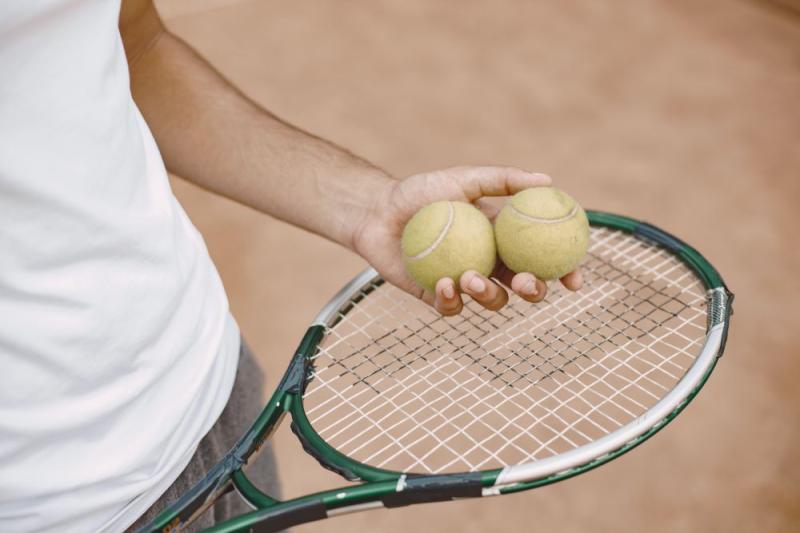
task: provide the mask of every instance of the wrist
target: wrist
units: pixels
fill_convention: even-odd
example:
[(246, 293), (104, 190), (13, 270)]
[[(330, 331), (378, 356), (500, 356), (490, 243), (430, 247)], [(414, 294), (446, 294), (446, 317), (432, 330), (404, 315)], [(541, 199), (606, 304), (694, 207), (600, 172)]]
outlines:
[(398, 181), (380, 168), (365, 163), (363, 167), (352, 171), (351, 179), (327, 183), (335, 186), (339, 191), (321, 191), (325, 194), (336, 194), (343, 199), (338, 203), (339, 217), (336, 234), (332, 235), (333, 240), (352, 251), (358, 253), (359, 243), (365, 229), (376, 220), (385, 209), (391, 190)]
[(361, 199), (359, 211), (354, 211), (351, 220), (352, 225), (348, 228), (347, 241), (343, 244), (349, 249), (360, 255), (364, 240), (369, 234), (369, 228), (379, 226), (381, 218), (388, 212), (389, 200), (398, 180), (381, 169), (375, 167), (375, 172), (369, 179), (368, 185), (359, 193)]

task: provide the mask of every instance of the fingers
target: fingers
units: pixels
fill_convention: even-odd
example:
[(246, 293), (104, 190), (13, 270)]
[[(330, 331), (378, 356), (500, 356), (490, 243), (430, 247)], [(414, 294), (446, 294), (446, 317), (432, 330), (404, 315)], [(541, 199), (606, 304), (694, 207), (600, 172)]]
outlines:
[(574, 270), (576, 271), (571, 272), (560, 278), (561, 283), (569, 290), (573, 291), (577, 291), (581, 288), (583, 283), (583, 279), (582, 274), (579, 269)]
[(498, 265), (492, 275), (503, 284), (511, 289), (519, 296), (528, 302), (537, 303), (543, 300), (547, 292), (547, 286), (545, 282), (536, 278), (533, 274), (525, 272), (517, 273), (505, 266), (502, 262), (498, 261)]
[[(442, 316), (456, 316), (462, 311), (464, 305), (460, 291), (469, 295), (487, 310), (495, 311), (500, 309), (508, 303), (508, 294), (505, 289), (490, 279), (474, 271), (468, 271), (461, 276), (458, 289), (451, 278), (442, 278), (436, 283), (434, 295), (426, 291), (420, 295), (421, 299), (433, 306)], [(510, 288), (521, 298), (532, 303), (539, 303), (546, 297), (548, 289), (545, 282), (536, 278), (533, 274), (525, 272), (515, 273), (500, 262), (491, 276), (506, 286)], [(580, 270), (576, 270), (560, 278), (561, 283), (569, 290), (576, 291), (581, 288), (583, 280)]]
[(543, 300), (547, 292), (547, 286), (545, 282), (537, 279), (532, 273), (523, 272), (514, 275), (509, 285), (515, 293), (525, 300), (532, 303), (537, 303)]
[(442, 278), (437, 283), (435, 287), (435, 296), (434, 307), (438, 312), (444, 316), (453, 316), (459, 314), (463, 307), (463, 302), (458, 291), (456, 289), (455, 284), (451, 278)]
[[(507, 304), (509, 297), (505, 289), (490, 279), (474, 271), (468, 271), (458, 280), (461, 291), (469, 295), (476, 301), (485, 308), (492, 311), (498, 310)], [(491, 275), (505, 286), (509, 287), (519, 296), (528, 302), (535, 303), (541, 302), (546, 296), (548, 291), (547, 284), (530, 273), (515, 273), (501, 263)], [(463, 301), (452, 279), (448, 278), (442, 278), (437, 282), (434, 295), (425, 292), (421, 298), (433, 306), (442, 316), (456, 316), (463, 310)], [(576, 291), (580, 289), (583, 281), (581, 271), (576, 270), (559, 279), (567, 290)]]
[[(461, 292), (466, 293), (487, 310), (496, 311), (508, 303), (509, 296), (505, 289), (490, 279), (474, 271), (468, 271), (460, 277), (459, 284)], [(540, 303), (546, 296), (548, 291), (547, 284), (530, 273), (515, 273), (501, 264), (492, 274), (494, 278), (510, 288), (521, 298), (531, 303)], [(464, 304), (458, 289), (451, 278), (442, 278), (436, 283), (434, 295), (426, 292), (421, 296), (423, 300), (430, 304), (443, 316), (455, 316), (461, 312)], [(582, 275), (578, 269), (562, 277), (561, 281), (568, 290), (577, 291), (582, 285)]]
[(460, 277), (459, 284), (462, 291), (468, 294), (476, 301), (486, 309), (494, 311), (498, 310), (504, 306), (508, 301), (508, 294), (503, 288), (489, 279), (475, 271), (467, 271)]
[(534, 173), (511, 167), (483, 166), (479, 167), (457, 167), (443, 171), (452, 176), (460, 186), (468, 201), (473, 202), (483, 196), (509, 196), (527, 188), (539, 186), (546, 186), (551, 184), (551, 177), (541, 173)]
[[(504, 289), (489, 279), (474, 271), (467, 271), (459, 280), (461, 291), (469, 295), (486, 309), (496, 311), (503, 307), (508, 301), (508, 294)], [(453, 281), (449, 278), (442, 278), (436, 283), (433, 307), (444, 316), (452, 316), (457, 315), (463, 310), (463, 301)]]
[(501, 208), (487, 200), (483, 199), (479, 199), (472, 203), (488, 218), (488, 219), (494, 223), (494, 221), (501, 209)]

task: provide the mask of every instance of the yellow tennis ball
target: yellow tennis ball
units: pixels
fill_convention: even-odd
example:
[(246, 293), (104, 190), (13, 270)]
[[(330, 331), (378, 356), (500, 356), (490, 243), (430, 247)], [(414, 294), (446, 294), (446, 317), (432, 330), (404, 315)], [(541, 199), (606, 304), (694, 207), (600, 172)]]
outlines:
[(457, 283), (462, 274), (468, 270), (475, 270), (487, 276), (493, 271), (496, 259), (496, 249), (493, 228), (487, 217), (471, 204), (457, 201), (439, 201), (426, 206), (417, 212), (404, 228), (401, 244), (405, 266), (408, 274), (422, 287), (433, 293), (437, 281), (445, 276), (451, 278)]
[(543, 280), (557, 279), (574, 270), (585, 256), (589, 243), (589, 224), (584, 211), (574, 199), (562, 191), (551, 187), (536, 187), (521, 191), (512, 197), (496, 218), (495, 231), (498, 253), (505, 265), (516, 272), (529, 272)]

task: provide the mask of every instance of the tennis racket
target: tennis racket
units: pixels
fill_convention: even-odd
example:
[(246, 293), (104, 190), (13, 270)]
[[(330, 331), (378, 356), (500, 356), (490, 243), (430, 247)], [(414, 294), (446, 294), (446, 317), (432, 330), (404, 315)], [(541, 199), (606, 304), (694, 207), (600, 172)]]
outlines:
[[(512, 294), (509, 305), (493, 313), (470, 301), (459, 316), (447, 318), (384, 281), (370, 268), (356, 277), (328, 302), (308, 329), (276, 390), (252, 427), (204, 478), (150, 524), (143, 531), (179, 531), (223, 495), (234, 488), (255, 510), (208, 529), (215, 532), (272, 531), (341, 514), (382, 507), (511, 494), (569, 478), (615, 459), (651, 437), (679, 414), (705, 384), (725, 346), (733, 297), (715, 268), (695, 249), (652, 225), (612, 214), (590, 211), (591, 245), (582, 269), (584, 285), (577, 293), (554, 287), (541, 304), (530, 304)], [(254, 487), (243, 467), (287, 414), (305, 451), (352, 484), (280, 502)]]

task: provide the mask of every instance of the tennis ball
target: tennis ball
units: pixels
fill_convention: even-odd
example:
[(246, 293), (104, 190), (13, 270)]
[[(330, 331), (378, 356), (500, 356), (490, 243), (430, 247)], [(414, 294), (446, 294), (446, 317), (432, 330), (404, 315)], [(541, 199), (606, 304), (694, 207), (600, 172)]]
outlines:
[(496, 259), (496, 249), (493, 228), (487, 217), (471, 204), (457, 201), (440, 201), (428, 205), (419, 210), (405, 226), (402, 236), (401, 245), (405, 267), (410, 276), (422, 287), (433, 293), (437, 281), (445, 276), (451, 278), (457, 283), (462, 274), (468, 270), (474, 270), (488, 276), (494, 268)]
[(589, 243), (589, 224), (584, 211), (574, 199), (562, 191), (551, 187), (536, 187), (521, 191), (512, 197), (495, 220), (495, 231), (498, 253), (505, 265), (516, 272), (529, 272), (543, 280), (557, 279), (574, 270), (585, 256)]

